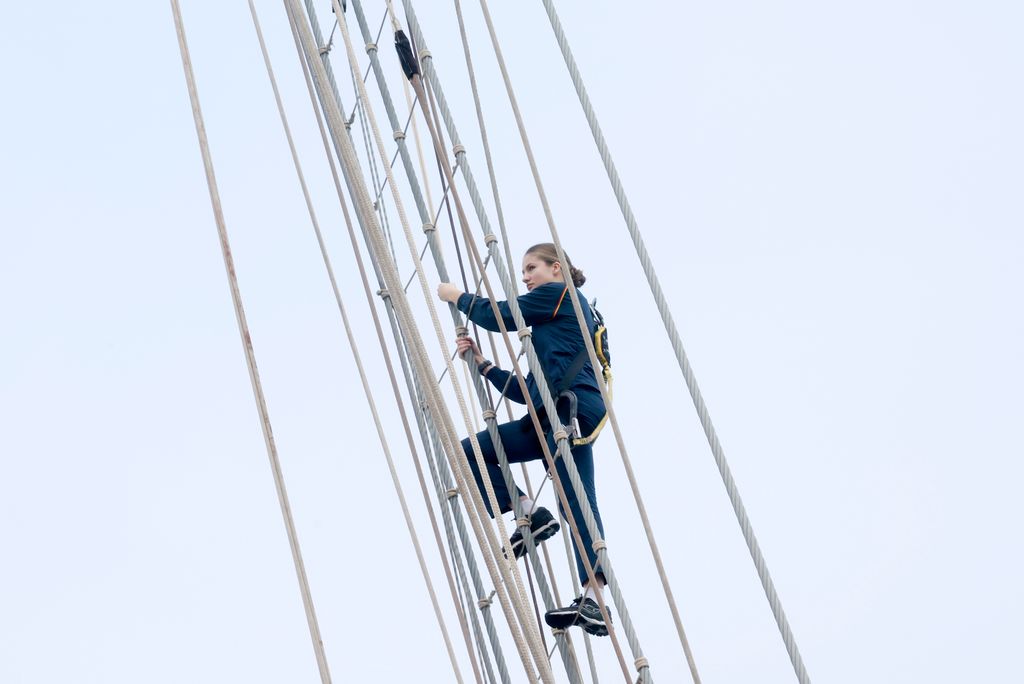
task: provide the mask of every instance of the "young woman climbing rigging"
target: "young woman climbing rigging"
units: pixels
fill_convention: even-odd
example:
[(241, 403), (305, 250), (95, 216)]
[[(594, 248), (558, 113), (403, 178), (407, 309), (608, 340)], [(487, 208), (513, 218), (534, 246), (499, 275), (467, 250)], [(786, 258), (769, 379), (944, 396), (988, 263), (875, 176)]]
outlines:
[[(471, 349), (478, 371), (509, 400), (524, 404), (528, 401), (536, 408), (544, 429), (547, 445), (553, 455), (556, 451), (552, 423), (570, 424), (570, 402), (556, 396), (567, 390), (576, 396), (575, 409), (581, 437), (596, 436), (606, 412), (592, 365), (586, 357), (585, 346), (568, 292), (569, 285), (578, 288), (586, 282), (583, 273), (569, 261), (564, 269), (552, 243), (541, 243), (528, 248), (523, 260), (522, 274), (528, 293), (516, 298), (525, 323), (532, 331), (533, 344), (550, 387), (558, 405), (558, 421), (548, 420), (532, 371), (526, 378), (528, 399), (512, 375), (485, 358), (472, 338), (462, 337), (456, 341), (459, 356)], [(555, 466), (599, 587), (588, 581), (580, 550), (574, 543), (578, 574), (585, 593), (570, 605), (547, 612), (544, 619), (551, 628), (583, 627), (590, 634), (605, 636), (608, 632), (596, 599), (605, 583), (581, 509), (562, 461), (558, 459)], [(496, 426), (510, 464), (543, 459), (543, 449), (532, 422), (529, 417)], [(490, 331), (501, 331), (489, 301), (444, 282), (436, 290), (440, 299), (455, 304), (471, 321)], [(601, 537), (604, 533), (596, 499), (592, 440), (572, 440), (571, 452)], [(485, 429), (476, 436), (502, 514), (513, 510), (512, 496), (505, 484), (491, 437)], [(540, 507), (518, 488), (516, 492), (536, 543), (542, 542), (557, 533), (559, 524), (547, 509)], [(468, 438), (461, 442), (490, 516), (494, 515), (484, 489), (484, 483)], [(520, 530), (516, 530), (509, 541), (517, 559), (527, 553)], [(507, 330), (514, 331), (516, 326), (506, 301), (496, 303)], [(595, 330), (594, 316), (581, 292), (578, 297), (589, 330)], [(560, 504), (560, 513), (564, 519), (567, 513)]]

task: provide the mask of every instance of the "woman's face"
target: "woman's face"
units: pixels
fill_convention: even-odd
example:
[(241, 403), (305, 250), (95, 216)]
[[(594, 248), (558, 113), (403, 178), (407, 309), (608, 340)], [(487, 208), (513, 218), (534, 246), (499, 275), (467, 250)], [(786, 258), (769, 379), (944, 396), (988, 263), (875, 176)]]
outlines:
[(524, 256), (522, 272), (523, 279), (528, 291), (545, 284), (552, 282), (562, 282), (563, 278), (560, 265), (557, 261), (552, 264), (547, 263), (534, 254), (528, 253)]

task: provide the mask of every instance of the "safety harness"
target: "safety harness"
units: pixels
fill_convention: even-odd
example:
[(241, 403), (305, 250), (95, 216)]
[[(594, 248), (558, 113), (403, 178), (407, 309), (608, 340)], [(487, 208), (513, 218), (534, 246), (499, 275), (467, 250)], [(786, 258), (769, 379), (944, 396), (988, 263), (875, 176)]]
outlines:
[[(577, 353), (553, 392), (557, 402), (564, 398), (569, 402), (569, 420), (573, 446), (590, 444), (596, 439), (607, 421), (607, 411), (589, 436), (582, 436), (577, 417), (577, 396), (568, 389), (582, 370), (589, 357), (585, 343)], [(603, 317), (596, 308), (596, 299), (589, 304), (595, 323), (593, 334), (594, 349), (602, 368), (602, 373), (608, 390), (609, 400), (612, 395), (612, 377), (608, 334)]]

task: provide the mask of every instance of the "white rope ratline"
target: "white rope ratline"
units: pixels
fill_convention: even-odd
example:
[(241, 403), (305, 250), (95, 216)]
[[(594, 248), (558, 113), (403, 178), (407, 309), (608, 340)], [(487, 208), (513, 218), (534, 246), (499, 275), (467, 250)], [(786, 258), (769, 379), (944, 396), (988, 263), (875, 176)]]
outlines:
[(177, 0), (170, 1), (198, 139), (230, 290), (248, 369), (280, 506), (286, 529), (314, 651), (322, 684), (330, 684), (331, 676), (303, 560), (272, 429), (236, 275), (208, 142), (179, 4)]

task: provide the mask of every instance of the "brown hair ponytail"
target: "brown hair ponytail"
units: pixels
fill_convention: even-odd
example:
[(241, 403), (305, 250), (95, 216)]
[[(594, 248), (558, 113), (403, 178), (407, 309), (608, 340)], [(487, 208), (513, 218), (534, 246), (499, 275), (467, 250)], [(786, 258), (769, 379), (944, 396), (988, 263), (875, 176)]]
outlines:
[[(540, 259), (549, 265), (559, 262), (557, 250), (553, 243), (539, 243), (530, 247), (526, 252), (527, 255), (533, 255)], [(582, 270), (574, 266), (566, 252), (566, 260), (568, 264), (563, 264), (563, 272), (567, 273), (575, 287), (580, 287), (586, 282), (586, 278)]]

